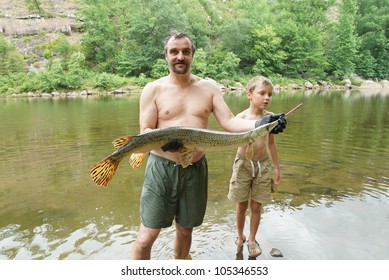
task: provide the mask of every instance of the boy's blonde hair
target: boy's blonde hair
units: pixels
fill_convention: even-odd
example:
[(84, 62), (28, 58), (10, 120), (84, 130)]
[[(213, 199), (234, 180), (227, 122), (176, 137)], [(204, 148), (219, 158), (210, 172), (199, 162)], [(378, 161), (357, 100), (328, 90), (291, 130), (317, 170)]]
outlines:
[(261, 76), (260, 75), (252, 78), (248, 83), (246, 87), (247, 92), (252, 92), (254, 91), (256, 86), (259, 85), (265, 85), (272, 86), (273, 88), (273, 84), (270, 79), (266, 78), (267, 77)]

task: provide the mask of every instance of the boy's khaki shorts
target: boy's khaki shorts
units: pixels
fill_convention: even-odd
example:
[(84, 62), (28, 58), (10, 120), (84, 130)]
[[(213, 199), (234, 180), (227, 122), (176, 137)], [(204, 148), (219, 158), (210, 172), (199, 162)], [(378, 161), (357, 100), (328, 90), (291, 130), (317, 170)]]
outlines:
[(159, 229), (171, 226), (174, 218), (179, 225), (185, 228), (192, 228), (202, 224), (206, 209), (207, 201), (208, 179), (208, 166), (205, 156), (194, 164), (184, 168), (172, 161), (150, 153), (147, 163), (143, 188), (142, 188), (140, 211), (141, 221), (146, 227)]
[(274, 186), (271, 169), (272, 166), (270, 158), (266, 158), (262, 160), (248, 161), (244, 155), (237, 154), (234, 161), (233, 171), (230, 182), (228, 197), (232, 202), (241, 202), (248, 201), (250, 198), (258, 203), (265, 204), (271, 202), (272, 197), (271, 193)]

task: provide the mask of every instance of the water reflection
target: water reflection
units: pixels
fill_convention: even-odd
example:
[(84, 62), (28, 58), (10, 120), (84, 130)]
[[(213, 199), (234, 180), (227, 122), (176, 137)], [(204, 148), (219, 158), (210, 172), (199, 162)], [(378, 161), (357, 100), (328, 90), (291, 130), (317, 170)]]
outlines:
[[(139, 199), (145, 166), (133, 171), (124, 161), (107, 189), (94, 186), (87, 171), (93, 164), (112, 152), (111, 141), (118, 136), (138, 133), (138, 96), (92, 97), (86, 98), (30, 99), (0, 99), (0, 199), (0, 259), (129, 259), (131, 244), (135, 238), (139, 221)], [(270, 252), (273, 247), (279, 249), (286, 259), (389, 259), (389, 246), (386, 239), (389, 233), (389, 96), (356, 92), (342, 93), (282, 93), (274, 95), (270, 110), (275, 112), (286, 111), (303, 101), (304, 106), (290, 121), (286, 132), (276, 138), (284, 181), (274, 195), (274, 202), (265, 208), (258, 237), (263, 253), (257, 259), (272, 259)], [(204, 224), (195, 229), (191, 254), (193, 259), (236, 259), (234, 205), (226, 198), (230, 174), (235, 151), (208, 154), (211, 178), (208, 207)], [(158, 259), (172, 259), (174, 227), (162, 230), (151, 255)], [(245, 96), (227, 95), (226, 99), (235, 114), (249, 106)], [(220, 129), (213, 117), (210, 123), (211, 128)], [(249, 258), (245, 245), (241, 254), (244, 259)]]

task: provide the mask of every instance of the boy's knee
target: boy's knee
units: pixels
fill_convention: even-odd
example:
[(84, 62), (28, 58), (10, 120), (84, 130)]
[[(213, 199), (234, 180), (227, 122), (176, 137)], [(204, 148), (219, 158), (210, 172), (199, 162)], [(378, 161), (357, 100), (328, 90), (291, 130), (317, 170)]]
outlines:
[(256, 201), (251, 201), (250, 206), (250, 210), (253, 212), (260, 212), (262, 207), (261, 203), (255, 202)]
[(236, 207), (238, 211), (243, 212), (247, 210), (248, 206), (248, 202), (246, 201), (247, 202), (243, 202), (237, 203), (237, 206)]

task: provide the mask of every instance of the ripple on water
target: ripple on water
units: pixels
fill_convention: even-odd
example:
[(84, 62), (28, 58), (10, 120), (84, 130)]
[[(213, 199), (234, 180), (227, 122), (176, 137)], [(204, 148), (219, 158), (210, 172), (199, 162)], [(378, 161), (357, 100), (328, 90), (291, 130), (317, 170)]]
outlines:
[(0, 259), (51, 259), (55, 260), (62, 259), (128, 259), (129, 255), (130, 243), (135, 239), (136, 233), (126, 229), (121, 225), (114, 225), (107, 229), (100, 228), (95, 224), (91, 223), (82, 228), (76, 230), (61, 238), (55, 235), (53, 226), (49, 224), (44, 224), (35, 228), (32, 232), (20, 230), (20, 225), (9, 225), (0, 230), (1, 241), (0, 242)]

